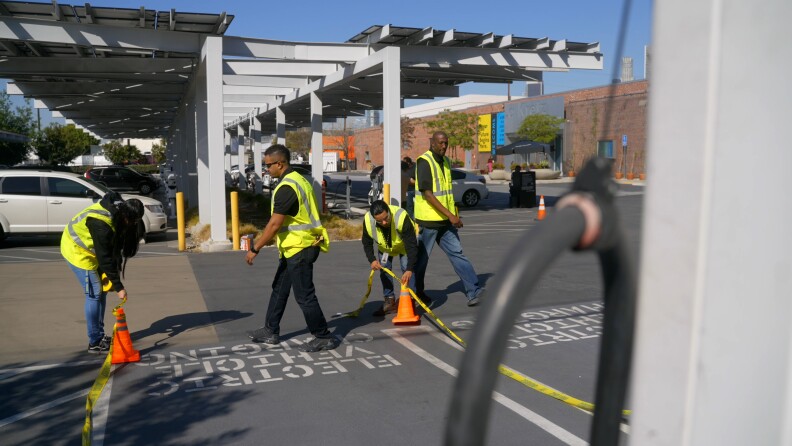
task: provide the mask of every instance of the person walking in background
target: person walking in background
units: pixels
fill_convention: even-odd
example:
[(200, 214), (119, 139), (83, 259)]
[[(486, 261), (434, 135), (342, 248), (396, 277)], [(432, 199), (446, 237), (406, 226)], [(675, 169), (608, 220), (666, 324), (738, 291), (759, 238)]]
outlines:
[(415, 183), (415, 164), (409, 156), (405, 156), (402, 161), (401, 165), (402, 181), (402, 194), (405, 198), (401, 203), (402, 207), (407, 211), (411, 218), (414, 218), (414, 203), (415, 191), (414, 187)]
[[(379, 317), (396, 312), (397, 306), (392, 278), (383, 271), (382, 267), (392, 269), (393, 258), (398, 255), (402, 272), (401, 285), (415, 289), (413, 273), (417, 260), (418, 248), (414, 225), (404, 209), (394, 206), (389, 206), (384, 200), (377, 200), (370, 206), (370, 210), (364, 215), (364, 225), (362, 237), (363, 248), (372, 269), (380, 271), (380, 278), (383, 286), (384, 302), (383, 306), (372, 314)], [(381, 256), (379, 260), (375, 254), (374, 248), (375, 244)]]
[[(98, 202), (86, 208), (72, 218), (62, 233), (60, 248), (61, 254), (68, 263), (85, 295), (84, 309), (88, 336), (88, 352), (95, 354), (107, 353), (113, 338), (105, 335), (104, 324), (107, 290), (111, 289), (118, 294), (119, 299), (124, 300), (128, 298), (128, 294), (121, 280), (124, 274), (127, 260), (136, 255), (144, 231), (141, 221), (144, 214), (144, 206), (140, 200), (135, 199), (123, 200), (116, 192), (109, 192)], [(103, 275), (105, 281), (109, 286), (103, 289)]]
[(312, 186), (305, 178), (290, 167), (290, 152), (285, 146), (277, 144), (268, 148), (264, 154), (265, 166), (272, 176), (281, 179), (272, 194), (271, 217), (259, 238), (255, 240), (246, 256), (246, 262), (252, 266), (261, 248), (275, 238), (280, 258), (273, 282), (264, 326), (247, 333), (254, 342), (278, 345), (280, 324), (290, 292), (294, 290), (295, 298), (302, 311), (308, 328), (314, 339), (301, 345), (299, 350), (309, 352), (334, 349), (337, 345), (335, 339), (328, 329), (328, 325), (318, 301), (313, 280), (313, 265), (318, 258), (320, 251), (327, 252), (329, 248), (329, 237), (319, 218), (319, 213)]
[(510, 195), (509, 206), (511, 208), (520, 208), (519, 194), (522, 187), (522, 181), (521, 166), (517, 165), (512, 173), (511, 178), (509, 185), (509, 191)]
[(425, 278), (429, 257), (436, 242), (446, 254), (456, 273), (462, 281), (469, 306), (479, 305), (484, 290), (479, 284), (478, 278), (472, 264), (464, 255), (457, 230), (463, 227), (462, 221), (456, 214), (456, 207), (453, 196), (451, 172), (449, 159), (445, 155), (448, 145), (448, 136), (443, 132), (435, 132), (431, 138), (430, 149), (418, 158), (416, 171), (417, 175), (415, 206), (415, 218), (420, 227), (419, 246), (419, 258), (416, 268), (416, 295), (427, 304), (432, 301), (424, 292)]

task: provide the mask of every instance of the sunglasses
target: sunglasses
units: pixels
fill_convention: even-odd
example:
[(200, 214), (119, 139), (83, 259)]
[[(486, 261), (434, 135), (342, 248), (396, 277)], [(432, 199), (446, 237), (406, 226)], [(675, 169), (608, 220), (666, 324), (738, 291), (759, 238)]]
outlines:
[(274, 161), (276, 162), (269, 163), (265, 163), (264, 166), (268, 169), (273, 165), (275, 164), (282, 163), (282, 161)]

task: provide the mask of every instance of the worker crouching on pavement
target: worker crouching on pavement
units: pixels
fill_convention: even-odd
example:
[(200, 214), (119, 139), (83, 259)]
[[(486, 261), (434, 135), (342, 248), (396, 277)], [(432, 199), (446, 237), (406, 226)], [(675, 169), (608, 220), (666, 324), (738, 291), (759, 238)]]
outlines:
[[(119, 299), (128, 299), (128, 294), (121, 280), (128, 259), (136, 255), (144, 231), (141, 222), (144, 212), (144, 206), (140, 200), (135, 199), (123, 200), (117, 193), (109, 192), (99, 202), (89, 206), (72, 218), (63, 231), (60, 246), (62, 256), (66, 259), (75, 275), (85, 295), (84, 309), (89, 343), (87, 352), (96, 354), (107, 353), (113, 338), (104, 334), (104, 319), (107, 290), (112, 288), (118, 295)], [(103, 273), (109, 281), (109, 288), (103, 289), (102, 277)]]
[[(417, 261), (418, 249), (415, 227), (406, 210), (396, 206), (389, 206), (384, 200), (376, 200), (371, 204), (370, 209), (364, 216), (364, 225), (362, 239), (364, 250), (372, 269), (380, 271), (380, 278), (383, 286), (384, 302), (383, 306), (374, 312), (375, 317), (397, 312), (397, 306), (392, 278), (383, 271), (382, 267), (392, 269), (393, 257), (398, 256), (402, 272), (401, 285), (414, 289), (414, 282), (413, 271)], [(382, 258), (378, 259), (374, 251), (375, 244)]]

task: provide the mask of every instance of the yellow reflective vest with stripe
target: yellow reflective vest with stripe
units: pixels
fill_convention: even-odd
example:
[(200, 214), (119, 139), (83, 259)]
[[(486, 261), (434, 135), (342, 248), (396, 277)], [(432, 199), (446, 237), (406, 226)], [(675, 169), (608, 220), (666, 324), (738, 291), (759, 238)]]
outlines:
[(298, 214), (293, 217), (286, 214), (284, 222), (276, 237), (276, 242), (281, 255), (285, 258), (289, 258), (296, 254), (303, 249), (315, 245), (319, 236), (324, 238), (317, 244), (323, 252), (327, 252), (329, 248), (329, 235), (321, 223), (313, 189), (306, 179), (296, 172), (292, 171), (281, 179), (274, 192), (271, 208), (271, 212), (274, 212), (274, 198), (282, 187), (290, 187), (295, 191), (299, 204)]
[(86, 223), (88, 217), (95, 218), (104, 222), (115, 232), (110, 212), (98, 202), (86, 208), (74, 217), (65, 228), (62, 234), (61, 243), (61, 253), (66, 260), (73, 265), (79, 268), (87, 270), (97, 270), (99, 265), (94, 248), (94, 243)]
[[(364, 226), (368, 234), (377, 245), (380, 252), (385, 252), (391, 255), (402, 255), (406, 254), (406, 249), (403, 241), (400, 235), (403, 229), (404, 223), (409, 217), (405, 210), (397, 206), (389, 205), (391, 218), (390, 227), (390, 234), (391, 246), (387, 247), (384, 235), (383, 228), (377, 225), (375, 220), (369, 211), (364, 217)], [(371, 228), (375, 228), (374, 232)]]
[[(448, 157), (443, 157), (443, 166), (437, 163), (431, 151), (427, 151), (418, 158), (426, 161), (430, 167), (432, 178), (432, 192), (439, 202), (451, 212), (455, 214), (455, 206), (453, 194), (451, 171)], [(425, 221), (438, 221), (449, 220), (446, 216), (435, 209), (423, 196), (419, 188), (418, 182), (416, 182), (415, 209), (415, 219)]]

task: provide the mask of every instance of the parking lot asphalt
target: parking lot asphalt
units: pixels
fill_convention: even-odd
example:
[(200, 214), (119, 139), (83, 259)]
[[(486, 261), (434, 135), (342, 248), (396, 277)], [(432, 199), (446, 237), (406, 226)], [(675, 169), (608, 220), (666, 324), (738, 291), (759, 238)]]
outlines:
[[(336, 313), (354, 310), (365, 292), (369, 268), (359, 241), (336, 241), (314, 266), (317, 294), (331, 329), (342, 343), (334, 352), (300, 353), (295, 348), (309, 337), (297, 303), (290, 301), (283, 319), (279, 347), (251, 343), (244, 332), (262, 324), (277, 259), (274, 249), (265, 248), (252, 267), (245, 264), (242, 252), (178, 254), (172, 233), (141, 246), (141, 254), (128, 263), (125, 283), (131, 295), (125, 308), (134, 345), (144, 356), (140, 363), (116, 366), (94, 415), (94, 444), (337, 444), (441, 444), (455, 373), (463, 352), (424, 317), (419, 327), (395, 327), (389, 319), (370, 315), (381, 302), (381, 288), (376, 280), (369, 300), (359, 318), (336, 317)], [(0, 436), (3, 444), (72, 444), (78, 441), (85, 416), (85, 398), (103, 359), (86, 354), (82, 298), (71, 272), (57, 253), (57, 241), (42, 239), (13, 239), (0, 248), (0, 389), (6, 397), (0, 405)], [(566, 253), (560, 257), (535, 287), (511, 334), (504, 364), (543, 383), (587, 401), (593, 399), (602, 304), (600, 270), (594, 253)], [(591, 416), (500, 376), (496, 389), (487, 438), (489, 444), (586, 444)], [(536, 209), (504, 209), (507, 197), (505, 185), (494, 185), (489, 198), (475, 208), (463, 209), (462, 243), (483, 284), (492, 288), (510, 262), (504, 255), (536, 224)], [(427, 278), (427, 292), (434, 298), (433, 312), (462, 338), (469, 339), (479, 308), (466, 307), (462, 286), (441, 250), (433, 251)], [(637, 258), (643, 187), (621, 185), (617, 203), (630, 247)], [(538, 186), (550, 204), (569, 187), (569, 183)], [(112, 328), (113, 318), (108, 308), (106, 325)]]

